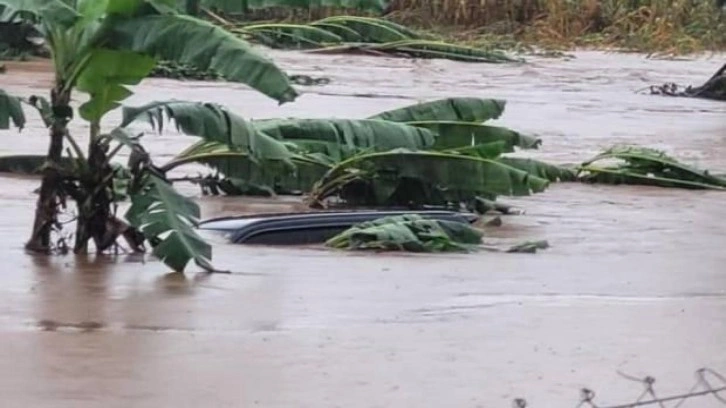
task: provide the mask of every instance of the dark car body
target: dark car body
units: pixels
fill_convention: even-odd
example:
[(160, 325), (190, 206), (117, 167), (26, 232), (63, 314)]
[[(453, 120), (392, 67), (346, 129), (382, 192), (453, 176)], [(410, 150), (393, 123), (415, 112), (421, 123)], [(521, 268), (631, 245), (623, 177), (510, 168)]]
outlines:
[(474, 214), (444, 211), (428, 210), (426, 211), (332, 211), (301, 213), (271, 214), (259, 214), (244, 216), (218, 218), (207, 220), (201, 223), (198, 228), (202, 230), (216, 231), (223, 234), (231, 243), (246, 244), (287, 245), (300, 245), (322, 243), (354, 225), (362, 222), (374, 220), (382, 217), (409, 214), (417, 214), (425, 218), (472, 223), (479, 218)]

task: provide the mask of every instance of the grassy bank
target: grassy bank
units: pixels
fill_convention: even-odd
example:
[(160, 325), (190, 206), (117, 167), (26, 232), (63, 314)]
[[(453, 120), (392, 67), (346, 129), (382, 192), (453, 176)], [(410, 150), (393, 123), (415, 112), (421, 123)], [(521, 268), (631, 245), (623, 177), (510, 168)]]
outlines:
[[(385, 16), (396, 22), (435, 33), (446, 39), (476, 45), (495, 43), (509, 48), (533, 45), (551, 49), (566, 49), (574, 47), (617, 48), (637, 51), (682, 54), (707, 50), (726, 50), (726, 13), (722, 12), (714, 0), (393, 0)], [(257, 11), (244, 17), (265, 20), (307, 21), (332, 15), (355, 14), (352, 10), (319, 8), (307, 10), (273, 9)]]
[[(726, 16), (712, 0), (584, 0), (580, 1), (554, 0), (452, 0), (435, 1), (415, 0), (397, 0), (391, 16), (399, 21), (440, 30), (444, 26), (449, 34), (470, 41), (500, 37), (509, 37), (514, 40), (547, 47), (566, 48), (577, 46), (614, 47), (649, 52), (687, 53), (708, 50), (726, 50)], [(469, 30), (451, 30), (452, 26)]]

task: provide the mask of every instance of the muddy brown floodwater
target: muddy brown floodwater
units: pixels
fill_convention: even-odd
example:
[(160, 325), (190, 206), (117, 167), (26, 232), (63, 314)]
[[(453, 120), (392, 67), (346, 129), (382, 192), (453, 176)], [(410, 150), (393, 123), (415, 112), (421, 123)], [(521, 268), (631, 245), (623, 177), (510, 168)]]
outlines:
[[(503, 239), (548, 239), (552, 248), (535, 256), (486, 253), (467, 255), (360, 255), (321, 250), (215, 245), (215, 264), (235, 272), (230, 275), (168, 275), (163, 265), (151, 259), (90, 259), (31, 257), (21, 250), (31, 219), (36, 181), (2, 177), (0, 224), (0, 256), (6, 266), (0, 276), (0, 393), (3, 407), (505, 407), (521, 395), (534, 407), (575, 406), (581, 386), (595, 388), (602, 403), (632, 402), (642, 389), (618, 376), (617, 370), (639, 376), (654, 374), (660, 394), (684, 393), (693, 383), (693, 371), (705, 365), (726, 373), (726, 194), (639, 187), (556, 185), (543, 194), (511, 201), (526, 209), (527, 215), (505, 218), (505, 226), (491, 234)], [(721, 65), (724, 56), (686, 61), (650, 61), (643, 56), (581, 52), (572, 60), (533, 59), (528, 65), (484, 65), (398, 59), (330, 57), (270, 52), (281, 65), (293, 72), (332, 77), (331, 85), (307, 88), (297, 103), (279, 106), (239, 85), (148, 80), (139, 85), (129, 105), (170, 98), (218, 101), (247, 117), (361, 117), (414, 102), (450, 96), (505, 97), (509, 105), (500, 123), (542, 136), (545, 146), (533, 155), (557, 163), (575, 163), (614, 143), (637, 143), (664, 149), (680, 158), (717, 172), (726, 172), (726, 105), (717, 102), (638, 95), (633, 91), (661, 82), (701, 83)], [(37, 64), (10, 65), (8, 75), (0, 75), (0, 87), (21, 95), (44, 92), (51, 80), (46, 68)], [(202, 199), (204, 216), (295, 208), (294, 200), (220, 199)], [(38, 118), (33, 115), (24, 133), (0, 132), (0, 154), (43, 152), (47, 138)], [(165, 161), (194, 139), (172, 134), (146, 137), (155, 159)], [(716, 406), (704, 399), (684, 406)], [(86, 132), (80, 123), (73, 124), (76, 135)], [(106, 127), (118, 121), (118, 115), (110, 115)]]

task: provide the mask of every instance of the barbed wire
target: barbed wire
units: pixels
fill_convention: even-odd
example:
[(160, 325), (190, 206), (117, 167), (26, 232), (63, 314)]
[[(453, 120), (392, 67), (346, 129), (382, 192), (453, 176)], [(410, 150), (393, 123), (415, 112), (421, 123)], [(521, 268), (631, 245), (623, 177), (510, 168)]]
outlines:
[[(643, 386), (643, 390), (636, 400), (629, 403), (614, 405), (598, 405), (595, 400), (596, 392), (587, 388), (580, 389), (580, 401), (575, 408), (633, 408), (651, 406), (659, 408), (680, 408), (688, 400), (696, 398), (710, 396), (722, 404), (726, 406), (726, 377), (709, 368), (701, 368), (695, 372), (696, 382), (687, 393), (658, 397), (654, 387), (656, 381), (654, 377), (648, 376), (641, 378), (629, 375), (618, 371), (619, 375), (628, 380), (639, 383)], [(516, 398), (511, 405), (515, 408), (528, 408), (528, 402), (522, 398)]]

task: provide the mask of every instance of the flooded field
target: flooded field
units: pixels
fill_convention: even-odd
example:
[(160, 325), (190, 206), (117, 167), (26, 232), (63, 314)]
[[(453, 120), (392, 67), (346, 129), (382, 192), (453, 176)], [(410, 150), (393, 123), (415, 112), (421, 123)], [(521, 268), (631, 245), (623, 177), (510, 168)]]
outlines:
[[(492, 232), (494, 239), (548, 239), (551, 249), (535, 255), (485, 253), (469, 255), (369, 255), (332, 252), (317, 248), (295, 249), (215, 245), (215, 265), (234, 272), (230, 275), (170, 275), (158, 261), (131, 257), (88, 259), (31, 257), (21, 250), (31, 221), (37, 181), (7, 177), (0, 179), (0, 255), (7, 265), (0, 277), (0, 390), (6, 407), (509, 407), (514, 397), (526, 397), (531, 407), (576, 406), (580, 387), (596, 389), (601, 404), (633, 402), (642, 388), (619, 377), (617, 370), (637, 376), (655, 375), (659, 394), (679, 394), (692, 387), (694, 370), (706, 366), (726, 372), (726, 193), (635, 187), (556, 185), (541, 195), (508, 200), (527, 210), (525, 215), (504, 218), (504, 227)], [(638, 89), (669, 81), (692, 85), (704, 81), (723, 63), (724, 55), (687, 61), (648, 60), (644, 56), (582, 52), (574, 60), (534, 59), (525, 65), (487, 65), (361, 57), (350, 58), (270, 52), (277, 62), (293, 73), (331, 77), (330, 85), (300, 88), (304, 95), (295, 103), (281, 106), (236, 84), (146, 80), (128, 105), (170, 98), (219, 102), (246, 117), (365, 117), (382, 110), (445, 96), (503, 97), (509, 104), (499, 123), (541, 136), (545, 145), (533, 155), (555, 163), (576, 163), (615, 143), (636, 143), (666, 150), (674, 156), (717, 173), (726, 173), (726, 104), (715, 102), (635, 94)], [(0, 75), (0, 88), (19, 95), (45, 93), (51, 78), (46, 66), (9, 64), (8, 75)], [(300, 205), (287, 197), (275, 200), (203, 198), (204, 217), (245, 212), (286, 210)], [(35, 115), (23, 133), (0, 131), (0, 153), (43, 153), (48, 136)], [(195, 139), (171, 133), (147, 136), (147, 146), (157, 161), (167, 160)], [(720, 406), (709, 400), (695, 400), (684, 407)], [(87, 132), (79, 121), (71, 127), (77, 136)], [(104, 123), (110, 128), (120, 119), (116, 113)]]

